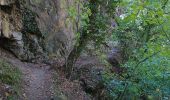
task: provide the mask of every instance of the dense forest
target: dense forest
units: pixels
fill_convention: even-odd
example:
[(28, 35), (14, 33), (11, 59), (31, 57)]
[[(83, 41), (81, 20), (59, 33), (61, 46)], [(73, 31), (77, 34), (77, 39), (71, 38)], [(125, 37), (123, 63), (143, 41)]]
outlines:
[(170, 7), (170, 0), (0, 0), (0, 83), (0, 100), (170, 100)]

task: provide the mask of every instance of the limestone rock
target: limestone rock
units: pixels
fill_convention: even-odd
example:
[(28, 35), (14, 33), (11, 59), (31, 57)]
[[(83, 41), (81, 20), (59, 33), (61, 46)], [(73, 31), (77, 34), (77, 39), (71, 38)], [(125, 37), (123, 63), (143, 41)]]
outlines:
[(10, 32), (11, 34), (10, 27), (10, 23), (8, 21), (4, 20), (2, 22), (2, 33), (4, 37), (9, 38), (10, 38)]
[(20, 32), (13, 32), (11, 38), (12, 38), (17, 41), (21, 41), (22, 39), (22, 33)]
[(5, 6), (9, 5), (16, 2), (14, 1), (16, 0), (0, 0), (0, 5)]
[(41, 55), (50, 55), (60, 55), (58, 54), (57, 54), (62, 47), (60, 46), (63, 45), (68, 46), (67, 49), (71, 49), (72, 48), (74, 43), (75, 23), (70, 23), (66, 22), (68, 17), (68, 12), (67, 8), (68, 8), (73, 5), (74, 1), (75, 0), (0, 0), (0, 8), (1, 6), (0, 13), (0, 45), (4, 47), (12, 52), (18, 57), (22, 60), (26, 60), (35, 59)]

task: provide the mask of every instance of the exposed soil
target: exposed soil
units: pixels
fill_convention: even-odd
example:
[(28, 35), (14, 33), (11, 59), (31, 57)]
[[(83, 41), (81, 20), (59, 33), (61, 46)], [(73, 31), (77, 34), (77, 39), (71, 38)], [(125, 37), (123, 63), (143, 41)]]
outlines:
[[(76, 80), (75, 81), (71, 81), (65, 78), (65, 75), (60, 71), (55, 71), (48, 66), (48, 65), (40, 63), (41, 64), (36, 64), (24, 62), (21, 61), (5, 50), (4, 50), (0, 48), (0, 56), (3, 60), (4, 59), (10, 63), (15, 66), (23, 73), (22, 78), (21, 88), (22, 87), (20, 98), (19, 100), (91, 100), (91, 96), (89, 95), (84, 91), (80, 85), (80, 82)], [(78, 63), (84, 64), (84, 63), (80, 61), (80, 63), (78, 60)]]
[(4, 52), (1, 51), (1, 59), (3, 56), (3, 59), (7, 60), (9, 62), (13, 65), (19, 68), (19, 70), (23, 73), (22, 77), (22, 81), (23, 81), (21, 85), (23, 89), (22, 92), (21, 96), (21, 100), (49, 100), (53, 98), (54, 92), (53, 79), (52, 70), (48, 70), (49, 68), (50, 67), (44, 64), (35, 64), (22, 62), (14, 57), (8, 53)]
[(11, 63), (16, 66), (21, 70), (24, 75), (23, 76), (23, 82), (24, 80), (23, 89), (24, 93), (22, 94), (25, 99), (32, 100), (51, 100), (49, 99), (53, 98), (54, 91), (52, 90), (54, 89), (53, 86), (53, 82), (52, 75), (50, 71), (49, 69), (48, 71), (49, 66), (36, 64), (24, 63), (23, 63), (18, 60), (11, 60)]

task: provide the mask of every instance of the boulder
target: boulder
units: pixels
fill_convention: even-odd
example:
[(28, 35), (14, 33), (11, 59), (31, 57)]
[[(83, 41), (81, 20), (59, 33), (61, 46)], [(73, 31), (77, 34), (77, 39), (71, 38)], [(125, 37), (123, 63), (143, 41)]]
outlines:
[(81, 85), (85, 92), (93, 96), (94, 98), (94, 100), (98, 100), (100, 98), (101, 100), (105, 100), (106, 94), (105, 87), (103, 83), (102, 75), (105, 70), (103, 67), (96, 66), (95, 64), (84, 64), (86, 65), (82, 65), (79, 67), (74, 68), (73, 72), (72, 73), (71, 78), (72, 80), (77, 79), (81, 82)]
[(88, 92), (95, 91), (95, 89), (99, 88), (101, 84), (100, 84), (102, 81), (102, 75), (103, 69), (101, 69), (93, 67), (92, 68), (88, 67), (83, 67), (79, 69), (80, 73), (80, 81), (82, 81), (82, 84), (85, 90), (90, 91)]

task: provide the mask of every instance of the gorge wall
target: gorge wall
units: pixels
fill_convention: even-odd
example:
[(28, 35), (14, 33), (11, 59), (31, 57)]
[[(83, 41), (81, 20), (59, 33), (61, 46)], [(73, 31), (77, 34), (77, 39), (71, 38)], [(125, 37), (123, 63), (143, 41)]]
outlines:
[(0, 46), (11, 52), (20, 59), (23, 60), (30, 61), (34, 59), (42, 59), (54, 54), (57, 55), (62, 46), (65, 45), (66, 47), (66, 43), (70, 45), (68, 48), (69, 50), (73, 44), (75, 25), (67, 20), (68, 14), (68, 8), (74, 4), (74, 0), (0, 0)]

